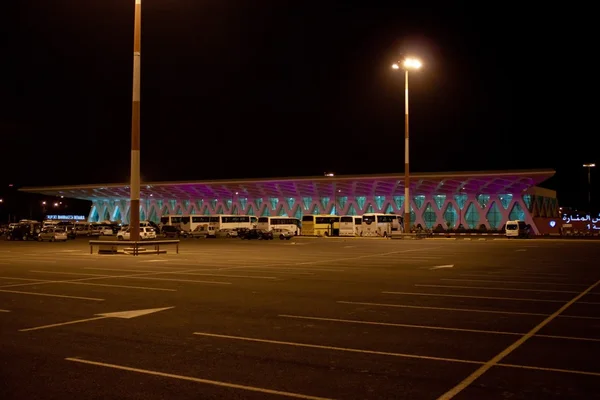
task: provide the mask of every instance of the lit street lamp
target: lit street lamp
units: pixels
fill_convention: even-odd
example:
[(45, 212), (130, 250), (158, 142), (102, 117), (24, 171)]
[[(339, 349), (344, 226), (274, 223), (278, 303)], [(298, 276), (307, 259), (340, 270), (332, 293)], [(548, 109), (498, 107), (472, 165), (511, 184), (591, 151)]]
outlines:
[(583, 168), (588, 168), (587, 181), (588, 179), (588, 212), (591, 212), (591, 168), (595, 167), (596, 166), (593, 162), (588, 164), (583, 164)]
[(408, 77), (408, 73), (409, 69), (421, 69), (422, 63), (418, 59), (410, 58), (406, 58), (401, 62), (392, 65), (392, 69), (397, 69), (404, 68), (405, 72), (405, 158), (404, 181), (405, 192), (404, 209), (404, 233), (410, 233), (410, 187), (409, 164), (409, 100)]
[(132, 117), (131, 136), (131, 155), (130, 188), (130, 219), (129, 223), (130, 231), (130, 240), (135, 241), (140, 241), (140, 214), (139, 210), (140, 206), (140, 88), (141, 80), (140, 76), (141, 58), (141, 0), (135, 0), (134, 27), (133, 71)]

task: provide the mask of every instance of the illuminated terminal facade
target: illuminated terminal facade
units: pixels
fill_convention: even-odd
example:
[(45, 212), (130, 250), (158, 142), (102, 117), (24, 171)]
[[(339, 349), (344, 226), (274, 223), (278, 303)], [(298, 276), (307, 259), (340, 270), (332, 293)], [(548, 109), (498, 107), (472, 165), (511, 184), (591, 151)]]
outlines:
[[(143, 183), (141, 189), (140, 219), (158, 222), (161, 216), (195, 214), (207, 215), (218, 214), (301, 217), (306, 214), (360, 215), (372, 212), (403, 214), (404, 195), (403, 174), (386, 174), (381, 175), (331, 176), (290, 178), (185, 182), (163, 182)], [(414, 173), (410, 180), (411, 225), (432, 229), (455, 229), (462, 225), (466, 229), (501, 229), (507, 220), (522, 220), (531, 225), (537, 234), (547, 232), (547, 220), (558, 218), (558, 206), (555, 192), (537, 186), (555, 174), (554, 170), (520, 170), (516, 171), (488, 171), (433, 173)], [(53, 187), (26, 188), (20, 189), (26, 192), (88, 200), (92, 203), (87, 221), (94, 222), (107, 220), (129, 222), (129, 184), (102, 184)]]

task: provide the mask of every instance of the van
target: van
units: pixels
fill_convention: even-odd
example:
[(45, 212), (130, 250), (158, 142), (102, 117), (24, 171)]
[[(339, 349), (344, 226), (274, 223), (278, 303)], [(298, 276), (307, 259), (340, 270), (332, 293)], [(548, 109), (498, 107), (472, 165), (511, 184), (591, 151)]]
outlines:
[(515, 220), (513, 221), (507, 221), (505, 225), (505, 234), (507, 238), (527, 238), (530, 234), (530, 230), (528, 225), (526, 225), (524, 221)]

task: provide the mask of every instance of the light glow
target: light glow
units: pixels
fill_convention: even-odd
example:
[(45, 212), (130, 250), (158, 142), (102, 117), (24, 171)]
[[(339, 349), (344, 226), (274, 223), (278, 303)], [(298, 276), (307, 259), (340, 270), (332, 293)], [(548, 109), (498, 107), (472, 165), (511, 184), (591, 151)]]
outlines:
[(398, 64), (393, 64), (392, 67), (392, 69), (399, 69), (400, 68)]
[(596, 163), (592, 163), (590, 164), (584, 164), (583, 167), (589, 168), (597, 166), (594, 164)]
[(406, 58), (403, 63), (403, 64), (405, 68), (417, 69), (421, 68), (422, 64), (420, 60), (413, 58)]

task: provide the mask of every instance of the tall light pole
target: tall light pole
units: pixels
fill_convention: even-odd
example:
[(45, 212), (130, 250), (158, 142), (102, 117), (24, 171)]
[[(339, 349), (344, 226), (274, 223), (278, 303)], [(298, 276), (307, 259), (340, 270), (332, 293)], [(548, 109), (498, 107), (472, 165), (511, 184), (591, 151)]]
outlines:
[(404, 182), (405, 191), (404, 210), (404, 233), (410, 233), (410, 226), (411, 222), (410, 215), (410, 186), (409, 163), (409, 100), (408, 77), (408, 73), (409, 69), (417, 69), (421, 68), (422, 64), (419, 60), (412, 58), (406, 58), (401, 62), (392, 65), (392, 69), (399, 69), (403, 67), (405, 71), (405, 159)]
[(593, 162), (588, 164), (583, 164), (583, 167), (588, 168), (587, 181), (588, 179), (588, 212), (591, 212), (591, 168), (592, 168), (596, 166)]
[(130, 240), (135, 241), (140, 241), (140, 215), (139, 211), (140, 205), (140, 86), (141, 80), (140, 76), (141, 58), (141, 0), (135, 0), (134, 29), (133, 78), (132, 113), (131, 144), (130, 201), (130, 219), (129, 223), (130, 233)]

